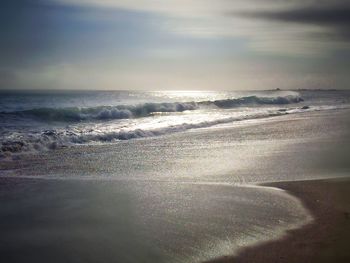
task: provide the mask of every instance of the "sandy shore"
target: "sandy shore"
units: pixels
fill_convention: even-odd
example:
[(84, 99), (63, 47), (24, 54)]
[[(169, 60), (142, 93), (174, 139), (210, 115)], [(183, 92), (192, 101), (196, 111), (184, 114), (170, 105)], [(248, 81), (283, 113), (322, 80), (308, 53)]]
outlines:
[[(245, 246), (236, 258), (228, 257), (213, 262), (350, 262), (348, 242), (350, 236), (349, 199), (350, 180), (297, 181), (309, 178), (324, 178), (349, 174), (349, 110), (343, 111), (317, 112), (273, 118), (256, 123), (228, 128), (161, 136), (155, 139), (137, 140), (117, 144), (66, 148), (39, 155), (32, 155), (0, 164), (0, 172), (4, 177), (0, 179), (0, 262), (101, 262), (171, 262), (175, 254), (177, 262), (194, 255), (186, 262), (198, 262), (223, 255), (236, 255), (236, 248)], [(276, 235), (276, 227), (301, 221), (305, 214), (303, 209), (298, 217), (296, 203), (284, 195), (279, 197), (269, 191), (248, 187), (233, 187), (230, 183), (247, 184), (287, 180), (295, 182), (274, 183), (269, 186), (282, 188), (299, 198), (315, 217), (315, 222), (300, 229), (291, 231), (281, 240), (248, 247), (244, 238), (257, 237), (265, 240)], [(210, 184), (205, 182), (225, 182), (228, 186)], [(228, 232), (233, 239), (227, 239)], [(260, 238), (263, 232), (266, 238)]]
[(283, 239), (264, 243), (257, 246), (244, 249), (236, 257), (226, 257), (212, 261), (214, 263), (239, 262), (267, 262), (271, 263), (276, 262), (300, 263), (311, 262), (334, 262), (341, 263), (350, 262), (350, 252), (349, 248), (350, 232), (350, 179), (333, 179), (331, 180), (321, 180), (273, 183), (268, 185), (283, 189), (301, 199), (304, 204), (314, 216), (315, 220), (311, 223), (300, 229), (289, 231)]

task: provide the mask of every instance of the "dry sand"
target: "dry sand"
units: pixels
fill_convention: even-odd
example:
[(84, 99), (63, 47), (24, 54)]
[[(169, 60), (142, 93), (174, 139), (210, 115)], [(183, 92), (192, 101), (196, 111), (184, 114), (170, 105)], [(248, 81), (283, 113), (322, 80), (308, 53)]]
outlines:
[(257, 246), (244, 249), (236, 257), (226, 257), (212, 261), (212, 263), (226, 263), (230, 262), (241, 263), (245, 262), (254, 263), (272, 263), (276, 262), (295, 263), (327, 262), (332, 263), (350, 263), (350, 179), (333, 179), (331, 180), (321, 180), (273, 183), (268, 185), (283, 189), (301, 199), (305, 206), (313, 215), (316, 220), (300, 229), (289, 231), (282, 239), (261, 244)]

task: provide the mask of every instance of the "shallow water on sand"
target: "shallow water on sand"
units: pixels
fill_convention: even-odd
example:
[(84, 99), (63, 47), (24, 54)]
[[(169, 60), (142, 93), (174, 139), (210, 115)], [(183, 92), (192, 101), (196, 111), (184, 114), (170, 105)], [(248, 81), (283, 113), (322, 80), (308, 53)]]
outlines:
[(238, 248), (256, 241), (276, 237), (289, 226), (298, 224), (308, 219), (299, 203), (280, 191), (261, 188), (238, 187), (223, 185), (205, 185), (184, 183), (107, 181), (43, 180), (18, 180), (13, 189), (9, 190), (3, 182), (0, 187), (2, 206), (0, 212), (1, 229), (0, 258), (5, 262), (153, 262), (198, 262), (233, 253)]

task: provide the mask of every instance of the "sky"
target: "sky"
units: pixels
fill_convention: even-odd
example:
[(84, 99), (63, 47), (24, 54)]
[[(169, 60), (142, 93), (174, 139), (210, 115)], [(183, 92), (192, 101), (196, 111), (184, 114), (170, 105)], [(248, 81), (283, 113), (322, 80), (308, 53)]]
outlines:
[(2, 0), (0, 10), (0, 89), (84, 89), (179, 90), (236, 90), (321, 88), (326, 89), (349, 89), (350, 71), (350, 0), (162, 0)]

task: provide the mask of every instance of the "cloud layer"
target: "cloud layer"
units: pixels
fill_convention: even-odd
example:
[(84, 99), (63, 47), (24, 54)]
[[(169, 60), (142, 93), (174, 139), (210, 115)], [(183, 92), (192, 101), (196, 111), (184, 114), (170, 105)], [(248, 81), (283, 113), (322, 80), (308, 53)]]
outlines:
[(348, 70), (350, 66), (349, 27), (349, 17), (350, 4), (343, 0), (158, 0), (4, 0), (0, 9), (0, 88), (18, 87), (23, 88), (49, 88), (156, 89), (235, 89), (331, 87), (347, 87), (349, 80)]
[(347, 0), (322, 0), (318, 1), (308, 0), (303, 1), (299, 0), (237, 0), (233, 1), (227, 0), (171, 0), (167, 1), (155, 0), (121, 0), (117, 1), (107, 0), (52, 0), (59, 4), (99, 8), (120, 9), (138, 12), (148, 12), (164, 17), (163, 23), (158, 26), (166, 31), (190, 36), (207, 38), (228, 37), (244, 38), (250, 41), (250, 47), (258, 51), (293, 54), (324, 53), (335, 48), (349, 48), (346, 42), (340, 40), (349, 36), (348, 32), (350, 17), (350, 6)]

